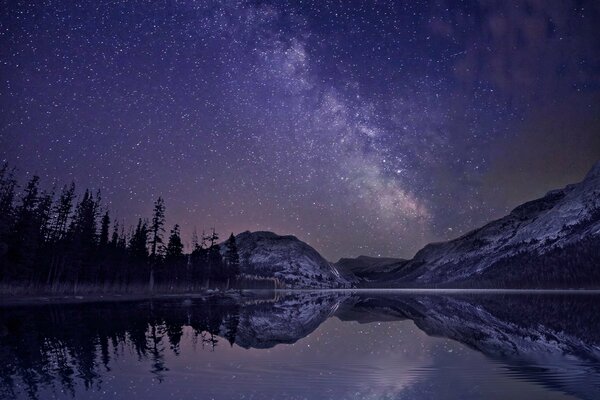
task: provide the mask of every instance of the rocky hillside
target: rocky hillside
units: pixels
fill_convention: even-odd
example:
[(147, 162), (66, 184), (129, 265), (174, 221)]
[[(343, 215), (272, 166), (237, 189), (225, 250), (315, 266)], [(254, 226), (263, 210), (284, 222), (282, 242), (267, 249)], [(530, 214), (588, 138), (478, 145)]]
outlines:
[(409, 262), (400, 264), (386, 278), (386, 285), (402, 285), (425, 286), (436, 284), (458, 285), (468, 283), (499, 287), (506, 286), (534, 287), (555, 286), (582, 287), (600, 285), (600, 161), (590, 171), (582, 182), (549, 192), (542, 198), (528, 202), (515, 208), (510, 214), (454, 240), (442, 243), (429, 244), (421, 250)]
[(247, 231), (235, 236), (240, 256), (242, 273), (251, 276), (277, 279), (279, 285), (290, 288), (329, 288), (346, 287), (350, 285), (349, 281), (330, 263), (321, 256), (317, 251), (307, 244), (299, 240), (294, 236), (280, 236), (271, 232), (251, 232)]
[(352, 274), (360, 280), (369, 281), (375, 281), (381, 279), (382, 276), (397, 267), (399, 263), (407, 262), (406, 260), (395, 258), (374, 257), (364, 256), (365, 255), (354, 258), (342, 258), (334, 264), (341, 271), (347, 271), (348, 274)]
[(410, 260), (361, 256), (355, 259), (343, 258), (334, 264), (327, 261), (314, 248), (292, 236), (280, 236), (270, 232), (243, 232), (236, 237), (242, 262), (242, 272), (248, 276), (277, 280), (279, 287), (298, 288), (339, 288), (355, 286), (382, 287), (512, 287), (533, 288), (556, 287), (600, 287), (600, 161), (590, 171), (582, 182), (551, 191), (541, 198), (518, 206), (508, 215), (451, 241), (427, 245)]

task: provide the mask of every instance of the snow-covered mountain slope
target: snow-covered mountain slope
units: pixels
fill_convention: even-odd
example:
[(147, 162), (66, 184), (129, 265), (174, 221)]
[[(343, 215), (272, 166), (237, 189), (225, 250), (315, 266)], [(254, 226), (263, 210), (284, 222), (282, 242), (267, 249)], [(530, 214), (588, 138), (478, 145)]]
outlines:
[(600, 161), (590, 171), (582, 182), (549, 192), (543, 197), (517, 207), (508, 215), (449, 242), (430, 244), (420, 250), (412, 260), (399, 266), (388, 279), (400, 284), (407, 283), (422, 285), (467, 281), (520, 280), (532, 280), (526, 286), (535, 286), (536, 280), (542, 283), (561, 282), (576, 286), (582, 278), (600, 279), (600, 224)]
[(280, 285), (290, 288), (333, 288), (349, 286), (349, 281), (330, 263), (326, 260), (312, 247), (293, 236), (280, 236), (271, 232), (251, 232), (247, 231), (236, 236), (236, 241), (240, 257), (242, 274), (277, 279)]
[(314, 248), (292, 236), (280, 236), (270, 232), (244, 232), (235, 237), (240, 254), (242, 272), (248, 276), (277, 280), (277, 286), (291, 288), (334, 288), (356, 286), (428, 286), (432, 285), (498, 287), (575, 287), (600, 285), (600, 161), (590, 171), (582, 182), (549, 192), (542, 198), (528, 202), (516, 208), (508, 215), (451, 241), (427, 245), (410, 260), (360, 256), (355, 259), (343, 258), (334, 264), (327, 261)]
[(371, 257), (362, 255), (356, 258), (342, 258), (334, 264), (340, 270), (349, 271), (347, 272), (353, 274), (357, 277), (368, 281), (375, 280), (382, 274), (388, 272), (402, 262), (406, 261), (406, 260), (395, 258)]

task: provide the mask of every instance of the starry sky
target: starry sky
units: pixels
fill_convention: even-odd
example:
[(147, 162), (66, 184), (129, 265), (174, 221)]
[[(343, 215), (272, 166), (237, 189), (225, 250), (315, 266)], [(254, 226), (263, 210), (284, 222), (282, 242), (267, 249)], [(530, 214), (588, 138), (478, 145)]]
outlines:
[(168, 224), (179, 223), (188, 243), (192, 230), (214, 227), (223, 234), (259, 229), (297, 235), (333, 261), (342, 256), (372, 255), (410, 257), (427, 242), (450, 239), (502, 215), (521, 202), (537, 197), (549, 190), (579, 180), (600, 156), (600, 3), (596, 1), (242, 1), (3, 1), (0, 10), (0, 158), (18, 168), (21, 180), (38, 173), (49, 188), (73, 181), (80, 188), (100, 189), (114, 217), (127, 223), (150, 215), (154, 198), (165, 197)]

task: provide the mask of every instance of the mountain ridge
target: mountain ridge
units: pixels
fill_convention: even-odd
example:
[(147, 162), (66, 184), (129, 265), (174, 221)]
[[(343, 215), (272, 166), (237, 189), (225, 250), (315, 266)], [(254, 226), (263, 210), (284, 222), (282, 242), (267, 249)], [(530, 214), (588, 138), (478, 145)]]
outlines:
[[(540, 262), (545, 254), (551, 254), (554, 250), (575, 247), (590, 240), (600, 245), (600, 162), (597, 162), (581, 182), (547, 192), (545, 196), (524, 203), (514, 208), (508, 215), (490, 222), (455, 239), (445, 242), (430, 244), (421, 249), (410, 261), (399, 268), (395, 280), (399, 283), (412, 281), (417, 284), (429, 284), (457, 282), (473, 279), (480, 280), (486, 274), (491, 277), (490, 269), (506, 261), (527, 255), (531, 257), (539, 256)], [(593, 261), (597, 262), (600, 258), (598, 251), (592, 252)], [(532, 270), (529, 275), (535, 274)]]
[(321, 256), (313, 247), (291, 235), (280, 235), (267, 231), (258, 231), (254, 232), (246, 231), (235, 236), (241, 263), (240, 268), (243, 275), (267, 279), (276, 279), (278, 285), (289, 288), (333, 288), (350, 286), (350, 282), (336, 269), (334, 265)]
[[(351, 258), (342, 258), (335, 263), (328, 262), (316, 250), (292, 235), (279, 236), (271, 231), (244, 232), (236, 237), (241, 241), (242, 256), (250, 260), (246, 272), (272, 273), (286, 283), (286, 287), (318, 288), (355, 286), (378, 287), (466, 287), (563, 287), (600, 286), (600, 161), (595, 163), (582, 181), (549, 191), (543, 196), (517, 206), (506, 215), (449, 241), (432, 243), (425, 246), (410, 260), (362, 256)], [(275, 255), (268, 255), (269, 251), (275, 251)]]

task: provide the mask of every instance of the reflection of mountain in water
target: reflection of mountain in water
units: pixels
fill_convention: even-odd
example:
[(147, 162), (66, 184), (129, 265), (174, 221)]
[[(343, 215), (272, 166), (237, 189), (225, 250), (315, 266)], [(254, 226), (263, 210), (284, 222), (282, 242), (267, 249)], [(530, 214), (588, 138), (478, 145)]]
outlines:
[(59, 386), (75, 395), (75, 382), (81, 379), (86, 388), (101, 386), (102, 375), (111, 369), (111, 360), (125, 353), (131, 353), (151, 362), (151, 371), (160, 381), (168, 368), (165, 361), (165, 353), (179, 354), (181, 341), (186, 329), (206, 350), (217, 350), (226, 341), (244, 348), (269, 348), (281, 343), (291, 344), (308, 335), (330, 316), (364, 323), (376, 321), (411, 320), (427, 334), (453, 339), (507, 365), (517, 376), (584, 398), (600, 398), (600, 388), (594, 384), (600, 381), (600, 318), (598, 296), (555, 294), (520, 295), (482, 294), (474, 295), (404, 294), (329, 292), (302, 292), (269, 298), (223, 297), (160, 299), (123, 303), (105, 303), (37, 306), (0, 309), (0, 358), (4, 361), (0, 366), (0, 396), (14, 397), (16, 385), (26, 388), (30, 397), (35, 398), (41, 386)]
[(240, 323), (237, 330), (236, 344), (244, 348), (269, 348), (279, 344), (292, 344), (311, 333), (333, 313), (347, 296), (343, 296), (333, 293), (327, 294), (315, 292), (305, 292), (291, 296), (285, 296), (277, 301), (244, 306), (240, 314)]
[(600, 398), (600, 329), (600, 307), (598, 296), (565, 294), (523, 294), (401, 295), (369, 294), (354, 297), (345, 303), (336, 314), (340, 319), (362, 322), (396, 319), (409, 319), (428, 335), (453, 339), (505, 364), (519, 376), (583, 398)]

